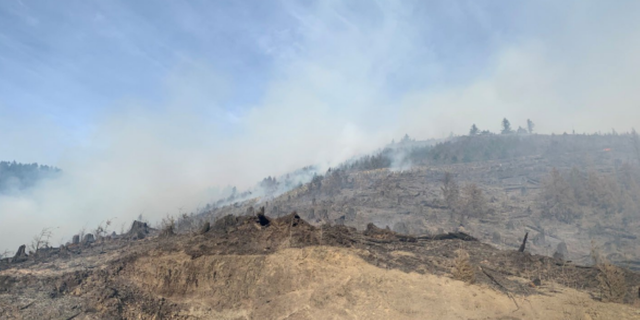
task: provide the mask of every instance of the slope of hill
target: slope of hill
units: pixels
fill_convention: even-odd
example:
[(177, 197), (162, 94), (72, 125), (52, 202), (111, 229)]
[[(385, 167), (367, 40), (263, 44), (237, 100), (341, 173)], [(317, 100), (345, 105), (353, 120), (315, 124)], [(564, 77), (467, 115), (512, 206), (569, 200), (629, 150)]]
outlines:
[(351, 161), (318, 176), (311, 167), (300, 171), (308, 182), (291, 175), (284, 179), (267, 178), (261, 184), (262, 192), (235, 193), (202, 213), (164, 220), (157, 231), (137, 221), (127, 234), (101, 234), (57, 248), (46, 247), (29, 254), (20, 249), (15, 257), (0, 260), (0, 319), (39, 318), (87, 319), (556, 319), (637, 319), (640, 315), (639, 211), (640, 189), (635, 141), (632, 135), (556, 136), (465, 136), (435, 146), (411, 142), (395, 144), (376, 154)]
[[(414, 235), (454, 230), (462, 226), (472, 235), (501, 248), (517, 248), (525, 233), (530, 232), (532, 252), (552, 256), (559, 248), (567, 259), (586, 264), (592, 263), (591, 251), (600, 250), (615, 263), (640, 270), (640, 170), (638, 166), (637, 140), (628, 135), (562, 135), (558, 136), (528, 135), (462, 137), (433, 146), (387, 148), (380, 153), (350, 162), (314, 178), (311, 182), (278, 196), (256, 198), (214, 208), (199, 217), (205, 221), (229, 214), (243, 214), (251, 207), (263, 205), (276, 216), (296, 210), (301, 216), (315, 224), (329, 223), (345, 225), (363, 229), (370, 221), (380, 227), (388, 226), (395, 231)], [(443, 193), (443, 180), (447, 172), (458, 190), (454, 200), (447, 200)], [(392, 165), (394, 163), (411, 164), (402, 170)], [(472, 202), (469, 194), (475, 192), (476, 196)]]
[[(637, 297), (640, 274), (618, 269), (616, 274), (625, 279), (615, 300), (625, 304), (603, 302), (614, 298), (599, 279), (608, 275), (605, 269), (580, 267), (557, 259), (515, 251), (500, 251), (462, 233), (453, 233), (427, 237), (409, 237), (369, 225), (364, 232), (342, 226), (313, 227), (294, 213), (273, 220), (260, 212), (256, 215), (241, 217), (227, 216), (199, 232), (174, 235), (166, 228), (155, 237), (153, 231), (143, 240), (132, 240), (130, 235), (142, 232), (138, 230), (116, 237), (103, 238), (96, 242), (46, 250), (16, 262), (0, 264), (0, 319), (38, 318), (85, 319), (571, 319), (636, 319), (640, 314)], [(461, 264), (467, 266), (471, 276), (466, 283), (454, 279)], [(459, 260), (460, 252), (469, 252), (468, 260)]]

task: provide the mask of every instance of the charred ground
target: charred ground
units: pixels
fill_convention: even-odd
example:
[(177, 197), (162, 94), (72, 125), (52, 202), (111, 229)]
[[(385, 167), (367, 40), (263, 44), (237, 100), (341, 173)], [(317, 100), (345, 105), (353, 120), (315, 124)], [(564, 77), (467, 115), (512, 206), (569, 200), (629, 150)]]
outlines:
[[(274, 275), (260, 270), (266, 267), (264, 259), (283, 250), (311, 248), (347, 248), (369, 264), (383, 270), (398, 270), (404, 273), (449, 275), (454, 267), (456, 250), (468, 251), (476, 283), (513, 296), (525, 296), (541, 294), (558, 285), (589, 292), (594, 300), (603, 298), (601, 284), (597, 279), (602, 270), (592, 267), (581, 267), (569, 262), (525, 252), (499, 250), (461, 232), (419, 237), (398, 234), (390, 230), (377, 228), (372, 223), (363, 231), (340, 225), (314, 227), (295, 213), (271, 219), (260, 210), (256, 216), (226, 216), (216, 220), (208, 231), (157, 237), (152, 229), (150, 236), (142, 240), (134, 240), (130, 237), (107, 239), (53, 251), (48, 256), (30, 257), (26, 261), (3, 264), (0, 270), (0, 312), (2, 319), (25, 318), (129, 319), (199, 318), (190, 313), (194, 303), (185, 301), (183, 297), (208, 296), (212, 314), (234, 309), (259, 308), (256, 304), (268, 304), (270, 300), (294, 290), (300, 284), (291, 284), (286, 281), (265, 287), (260, 285)], [(635, 302), (640, 278), (640, 274), (622, 270), (627, 287), (620, 302), (631, 303)], [(246, 263), (225, 266), (214, 262), (222, 257), (235, 257)], [(178, 255), (184, 257), (182, 261), (165, 260)], [(240, 289), (232, 287), (239, 285), (247, 286)], [(267, 314), (262, 319), (276, 316)], [(514, 299), (514, 308), (520, 308)]]
[[(128, 233), (75, 238), (70, 244), (56, 248), (44, 247), (32, 252), (22, 249), (15, 257), (0, 259), (0, 319), (41, 318), (82, 319), (186, 319), (209, 318), (232, 319), (306, 319), (327, 317), (332, 311), (337, 318), (445, 318), (452, 312), (462, 312), (457, 318), (480, 315), (482, 308), (463, 304), (459, 309), (435, 315), (437, 297), (421, 297), (437, 288), (405, 286), (428, 279), (430, 285), (459, 288), (448, 303), (460, 303), (456, 297), (486, 295), (490, 301), (508, 296), (508, 314), (488, 313), (484, 318), (507, 319), (543, 318), (535, 303), (548, 306), (557, 300), (561, 311), (567, 308), (567, 289), (589, 298), (580, 298), (576, 312), (593, 318), (637, 318), (638, 310), (593, 303), (614, 302), (637, 306), (640, 275), (632, 270), (638, 266), (637, 211), (625, 210), (634, 206), (633, 186), (621, 188), (623, 177), (638, 178), (633, 136), (562, 136), (489, 136), (467, 137), (431, 147), (407, 141), (379, 154), (348, 163), (283, 194), (236, 201), (196, 214), (167, 219), (155, 229), (137, 220)], [(594, 191), (601, 181), (617, 190), (608, 201), (629, 195), (631, 200), (612, 209), (597, 202), (579, 202), (576, 197), (544, 199), (551, 185), (576, 196), (570, 175), (577, 170)], [(392, 152), (401, 153), (412, 166), (404, 170), (390, 167)], [(466, 288), (429, 277), (433, 275), (476, 283)], [(564, 318), (562, 312), (546, 306), (547, 318)], [(530, 235), (524, 253), (518, 250), (526, 233)], [(569, 219), (558, 213), (568, 212), (579, 214)], [(552, 179), (555, 175), (565, 180), (566, 185)]]

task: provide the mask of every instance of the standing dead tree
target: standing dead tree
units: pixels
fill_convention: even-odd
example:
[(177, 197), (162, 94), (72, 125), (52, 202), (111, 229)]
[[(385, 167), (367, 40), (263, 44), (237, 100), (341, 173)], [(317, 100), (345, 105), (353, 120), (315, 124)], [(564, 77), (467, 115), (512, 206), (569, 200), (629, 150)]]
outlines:
[(441, 188), (444, 199), (447, 206), (451, 212), (451, 218), (453, 219), (454, 216), (458, 211), (460, 195), (460, 189), (453, 176), (450, 172), (446, 172), (442, 180), (442, 184), (443, 184)]
[(105, 238), (108, 234), (109, 228), (111, 226), (112, 222), (115, 218), (112, 218), (101, 222), (98, 226), (94, 231), (95, 236), (97, 241), (98, 240)]
[(482, 191), (476, 184), (472, 183), (464, 186), (462, 190), (462, 195), (460, 203), (458, 206), (460, 211), (463, 216), (480, 218), (486, 215), (488, 210), (487, 207), (487, 201), (484, 196)]
[(12, 254), (11, 253), (7, 248), (4, 252), (0, 253), (0, 260), (5, 259), (3, 258), (8, 257)]
[(29, 250), (34, 253), (37, 253), (39, 249), (48, 247), (50, 243), (50, 239), (52, 236), (52, 228), (43, 228), (41, 232), (33, 237), (32, 241), (29, 247)]
[(528, 233), (527, 231), (524, 237), (523, 241), (518, 251), (520, 252), (524, 252), (525, 248), (526, 248), (526, 244), (528, 237)]

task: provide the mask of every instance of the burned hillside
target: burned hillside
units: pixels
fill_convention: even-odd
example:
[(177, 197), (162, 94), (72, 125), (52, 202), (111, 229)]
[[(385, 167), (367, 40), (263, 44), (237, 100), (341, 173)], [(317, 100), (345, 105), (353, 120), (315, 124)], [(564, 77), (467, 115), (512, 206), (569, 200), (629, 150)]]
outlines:
[[(22, 261), (4, 261), (0, 268), (0, 319), (29, 318), (102, 319), (277, 319), (294, 315), (296, 319), (313, 319), (330, 309), (334, 316), (349, 317), (412, 319), (420, 315), (432, 316), (437, 307), (425, 307), (422, 292), (444, 290), (442, 294), (450, 295), (447, 288), (456, 288), (453, 294), (492, 305), (486, 298), (505, 302), (488, 308), (463, 306), (443, 312), (449, 316), (467, 317), (481, 314), (495, 318), (514, 312), (523, 320), (543, 316), (538, 309), (544, 303), (545, 318), (559, 318), (566, 306), (564, 301), (573, 295), (590, 297), (594, 302), (584, 302), (585, 308), (576, 308), (576, 312), (593, 315), (597, 319), (610, 317), (632, 319), (638, 315), (638, 311), (627, 305), (636, 303), (640, 277), (638, 273), (601, 263), (594, 267), (582, 267), (561, 259), (512, 250), (501, 251), (462, 232), (433, 235), (409, 236), (369, 224), (364, 232), (342, 225), (312, 225), (295, 212), (275, 217), (261, 207), (253, 215), (225, 216), (210, 223), (208, 230), (159, 236), (163, 230), (153, 230), (148, 237), (134, 239), (125, 235), (53, 249), (49, 256), (29, 255)], [(475, 285), (465, 287), (441, 281), (439, 277), (460, 279)], [(146, 229), (143, 223), (134, 223), (129, 234)], [(418, 299), (403, 297), (399, 290), (407, 290)], [(462, 301), (451, 297), (446, 304), (453, 307)], [(413, 281), (411, 286), (400, 285), (399, 281)], [(460, 277), (460, 269), (474, 278)], [(597, 301), (623, 303), (616, 305), (605, 304)], [(365, 301), (374, 301), (377, 305), (367, 305)], [(475, 288), (484, 288), (492, 291), (479, 291)], [(426, 285), (436, 286), (427, 290)]]
[(261, 182), (266, 193), (237, 192), (200, 213), (168, 216), (154, 228), (137, 220), (127, 232), (108, 234), (109, 220), (100, 225), (94, 233), (78, 234), (66, 246), (50, 247), (48, 241), (21, 248), (15, 256), (0, 260), (0, 319), (29, 318), (100, 319), (188, 319), (209, 318), (236, 319), (323, 318), (327, 310), (341, 318), (360, 317), (373, 319), (430, 317), (447, 318), (452, 311), (437, 306), (453, 306), (458, 318), (482, 317), (501, 319), (507, 314), (517, 314), (516, 319), (564, 318), (567, 306), (582, 301), (570, 312), (594, 319), (633, 319), (639, 316), (637, 309), (640, 282), (638, 240), (638, 165), (632, 135), (584, 136), (465, 136), (436, 145), (411, 141), (400, 142), (378, 154), (351, 161), (318, 176), (309, 168), (307, 184), (293, 177), (282, 180), (270, 177)]
[[(364, 230), (369, 223), (405, 234), (435, 234), (462, 228), (477, 238), (500, 248), (517, 248), (523, 234), (530, 231), (532, 242), (529, 250), (536, 253), (551, 256), (561, 247), (567, 246), (566, 259), (587, 265), (593, 263), (590, 253), (594, 242), (616, 264), (636, 269), (640, 268), (639, 239), (640, 177), (637, 134), (601, 135), (484, 135), (460, 137), (435, 145), (401, 142), (376, 154), (351, 161), (315, 177), (309, 182), (277, 197), (259, 197), (215, 208), (201, 215), (200, 219), (211, 219), (229, 214), (243, 215), (251, 205), (263, 205), (276, 216), (295, 210), (314, 225), (326, 223), (344, 225)], [(411, 163), (410, 167), (401, 170), (392, 166), (400, 158), (402, 163)]]

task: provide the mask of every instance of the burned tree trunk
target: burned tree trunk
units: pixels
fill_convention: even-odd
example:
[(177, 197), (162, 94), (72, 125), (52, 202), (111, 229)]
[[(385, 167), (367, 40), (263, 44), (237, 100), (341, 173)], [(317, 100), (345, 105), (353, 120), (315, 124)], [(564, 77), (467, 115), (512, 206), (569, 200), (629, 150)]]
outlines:
[(524, 252), (525, 249), (528, 236), (528, 232), (526, 232), (525, 236), (521, 245), (518, 251), (520, 252)]
[(27, 260), (26, 247), (26, 245), (21, 245), (16, 253), (12, 259), (11, 262), (14, 263), (22, 262)]
[(270, 224), (270, 220), (265, 214), (265, 206), (261, 207), (257, 214), (258, 221), (261, 226), (267, 226)]
[(209, 232), (210, 228), (211, 228), (210, 223), (211, 222), (205, 222), (201, 227), (199, 231), (199, 234), (204, 234), (208, 232)]

